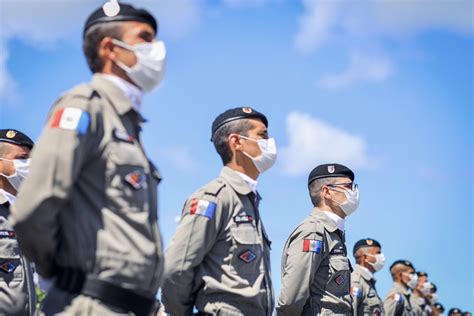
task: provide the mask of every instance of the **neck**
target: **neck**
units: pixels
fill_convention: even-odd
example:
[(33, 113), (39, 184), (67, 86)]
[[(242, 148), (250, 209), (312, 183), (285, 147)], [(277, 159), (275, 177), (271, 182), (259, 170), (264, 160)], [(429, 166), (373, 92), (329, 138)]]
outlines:
[(101, 73), (116, 76), (136, 86), (136, 84), (130, 80), (125, 71), (118, 66), (113, 62), (111, 61), (107, 61), (104, 66), (101, 72)]
[(242, 165), (240, 165), (233, 161), (232, 161), (225, 165), (235, 171), (242, 173), (250, 177), (251, 179), (256, 180), (257, 180), (259, 174), (258, 173), (255, 173), (250, 170), (249, 170)]
[(16, 196), (17, 192), (11, 185), (8, 181), (8, 180), (1, 176), (0, 177), (0, 189), (2, 189), (7, 192), (11, 194)]
[(245, 174), (254, 180), (258, 180), (257, 179), (260, 173), (259, 172), (254, 165), (250, 158), (239, 152), (234, 152), (233, 154), (233, 158), (226, 166), (234, 170)]
[(318, 207), (320, 210), (329, 212), (333, 213), (337, 215), (343, 219), (345, 219), (346, 215), (346, 214), (337, 208), (335, 206), (334, 208), (328, 205), (323, 202), (322, 205), (318, 206)]

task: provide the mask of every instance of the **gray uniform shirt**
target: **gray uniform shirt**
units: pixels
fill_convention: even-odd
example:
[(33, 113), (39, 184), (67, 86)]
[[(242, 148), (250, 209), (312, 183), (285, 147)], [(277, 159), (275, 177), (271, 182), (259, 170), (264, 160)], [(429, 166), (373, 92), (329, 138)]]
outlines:
[(184, 206), (180, 223), (166, 253), (165, 281), (162, 290), (162, 299), (167, 313), (180, 316), (191, 315), (194, 305), (199, 311), (217, 315), (254, 315), (271, 316), (273, 307), (273, 298), (270, 268), (270, 242), (266, 234), (258, 209), (258, 200), (246, 182), (232, 169), (224, 167), (219, 177), (201, 188), (189, 197)]
[(32, 153), (32, 162), (29, 176), (23, 183), (12, 211), (14, 225), (20, 245), (26, 256), (36, 263), (39, 273), (47, 278), (56, 275), (56, 266), (80, 269), (85, 272), (153, 299), (159, 287), (163, 269), (162, 243), (157, 222), (157, 185), (160, 179), (157, 170), (147, 158), (139, 138), (140, 126), (143, 120), (140, 114), (133, 109), (131, 104), (124, 94), (116, 85), (99, 74), (95, 74), (91, 83), (78, 86), (58, 100), (52, 109), (47, 123)]
[(354, 315), (374, 315), (376, 316), (383, 315), (383, 303), (376, 290), (375, 285), (375, 280), (372, 275), (365, 270), (360, 265), (356, 265), (351, 275), (351, 292), (353, 299), (353, 305)]
[(385, 315), (396, 316), (407, 316), (416, 315), (411, 305), (410, 298), (410, 293), (408, 289), (398, 282), (394, 282), (393, 286), (389, 293), (384, 301), (384, 309)]
[(412, 294), (410, 298), (410, 302), (412, 306), (413, 310), (416, 315), (421, 315), (426, 316), (431, 315), (430, 307), (425, 298), (419, 296), (415, 296), (415, 294)]
[(315, 207), (312, 212), (292, 233), (286, 243), (283, 251), (281, 271), (282, 275), (282, 288), (277, 307), (277, 315), (315, 315), (319, 313), (323, 315), (337, 314), (352, 315), (352, 300), (350, 294), (350, 263), (347, 257), (344, 234), (326, 214)]
[(33, 271), (30, 264), (20, 251), (16, 238), (15, 233), (8, 220), (10, 213), (10, 204), (0, 191), (0, 315), (33, 315), (35, 310), (36, 300), (36, 296), (33, 278)]

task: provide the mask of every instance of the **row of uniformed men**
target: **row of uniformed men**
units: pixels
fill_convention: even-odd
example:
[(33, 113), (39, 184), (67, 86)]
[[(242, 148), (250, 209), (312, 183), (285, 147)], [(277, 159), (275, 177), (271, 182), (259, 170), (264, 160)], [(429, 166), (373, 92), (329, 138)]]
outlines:
[[(274, 305), (270, 266), (270, 244), (259, 210), (260, 196), (257, 190), (257, 177), (275, 164), (276, 144), (268, 135), (268, 122), (265, 115), (249, 107), (234, 108), (219, 115), (212, 124), (212, 141), (224, 165), (220, 175), (190, 196), (184, 206), (179, 226), (164, 259), (160, 232), (157, 221), (157, 202), (156, 187), (162, 178), (143, 150), (140, 134), (144, 120), (140, 113), (142, 95), (158, 84), (163, 76), (166, 54), (163, 42), (155, 40), (158, 23), (148, 11), (124, 4), (110, 2), (92, 13), (85, 24), (83, 48), (90, 68), (94, 75), (90, 83), (79, 85), (61, 97), (50, 110), (47, 122), (32, 154), (31, 167), (27, 158), (33, 143), (17, 130), (4, 130), (1, 143), (9, 154), (1, 160), (3, 185), (1, 246), (1, 271), (0, 314), (29, 314), (33, 308), (26, 295), (14, 296), (14, 291), (32, 289), (31, 282), (23, 282), (28, 265), (26, 258), (35, 263), (38, 271), (44, 278), (54, 278), (54, 285), (49, 291), (40, 311), (45, 314), (114, 315), (121, 312), (142, 315), (155, 314), (160, 307), (155, 297), (161, 284), (165, 311), (172, 315), (191, 315), (196, 309), (200, 315), (272, 315)], [(282, 291), (276, 309), (278, 315), (350, 314), (353, 310), (350, 292), (350, 267), (344, 239), (344, 218), (358, 208), (359, 195), (353, 172), (340, 164), (324, 164), (316, 167), (309, 175), (308, 184), (314, 210), (292, 233), (285, 246), (282, 262)]]

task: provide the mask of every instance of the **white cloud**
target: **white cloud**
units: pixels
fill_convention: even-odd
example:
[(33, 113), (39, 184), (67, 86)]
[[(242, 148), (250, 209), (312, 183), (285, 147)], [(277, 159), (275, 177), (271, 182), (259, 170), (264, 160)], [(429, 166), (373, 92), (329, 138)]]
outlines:
[(280, 158), (283, 164), (283, 168), (286, 173), (290, 175), (302, 175), (306, 173), (317, 165), (324, 163), (339, 163), (347, 165), (353, 168), (368, 168), (373, 167), (367, 153), (367, 146), (366, 142), (362, 137), (354, 135), (346, 131), (331, 124), (305, 114), (297, 112), (292, 112), (287, 117), (287, 131), (289, 135), (289, 145), (280, 150)]
[[(96, 8), (106, 2), (102, 0), (51, 0), (47, 1), (31, 0), (0, 0), (0, 87), (0, 98), (7, 100), (13, 97), (12, 88), (16, 85), (14, 80), (8, 71), (8, 41), (12, 39), (18, 39), (31, 46), (38, 49), (52, 47), (62, 40), (80, 40), (79, 35), (89, 14)], [(168, 38), (177, 39), (189, 34), (200, 22), (201, 10), (201, 0), (180, 0), (166, 1), (134, 0), (133, 5), (137, 7), (144, 7), (150, 10), (158, 19), (160, 23), (160, 35)]]
[(353, 52), (350, 58), (350, 62), (348, 68), (341, 72), (340, 73), (323, 75), (318, 81), (318, 85), (325, 88), (333, 89), (342, 88), (347, 86), (369, 82), (380, 82), (386, 80), (393, 72), (393, 65), (391, 61), (388, 57), (379, 55), (370, 56), (359, 52)]

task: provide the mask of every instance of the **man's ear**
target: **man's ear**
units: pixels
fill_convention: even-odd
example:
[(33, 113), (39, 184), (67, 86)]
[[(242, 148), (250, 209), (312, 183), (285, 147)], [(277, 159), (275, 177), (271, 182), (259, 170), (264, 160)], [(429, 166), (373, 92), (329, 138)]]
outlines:
[(115, 60), (117, 56), (117, 55), (115, 51), (115, 46), (112, 42), (112, 38), (107, 36), (102, 39), (99, 44), (98, 51), (98, 56), (103, 60)]
[(235, 134), (231, 134), (229, 137), (228, 142), (230, 148), (233, 149), (237, 151), (242, 151), (243, 146), (241, 142), (240, 137), (237, 137), (239, 136)]

